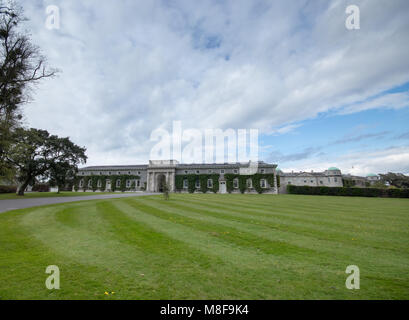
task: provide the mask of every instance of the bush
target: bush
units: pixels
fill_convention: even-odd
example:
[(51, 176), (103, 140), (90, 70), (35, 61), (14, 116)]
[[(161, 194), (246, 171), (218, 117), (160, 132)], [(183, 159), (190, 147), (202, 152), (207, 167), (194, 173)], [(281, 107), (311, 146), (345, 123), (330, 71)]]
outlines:
[(17, 186), (0, 185), (0, 194), (11, 193), (16, 193), (17, 191)]
[(318, 195), (340, 196), (371, 197), (379, 197), (402, 198), (409, 198), (409, 189), (388, 189), (366, 188), (360, 188), (338, 187), (319, 187), (301, 186), (287, 185), (287, 192), (290, 194)]
[(32, 189), (33, 192), (49, 192), (50, 190), (50, 185), (48, 184), (35, 184)]

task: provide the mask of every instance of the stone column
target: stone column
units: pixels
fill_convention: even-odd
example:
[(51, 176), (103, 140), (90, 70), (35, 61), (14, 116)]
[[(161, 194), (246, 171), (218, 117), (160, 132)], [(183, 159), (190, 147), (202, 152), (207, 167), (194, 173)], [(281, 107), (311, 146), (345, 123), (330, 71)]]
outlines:
[(277, 174), (275, 170), (274, 171), (274, 194), (278, 194), (278, 190), (277, 179)]
[(147, 191), (149, 192), (153, 192), (154, 190), (153, 191), (152, 176), (153, 176), (152, 172), (149, 172), (147, 180)]
[(175, 174), (173, 173), (171, 173), (170, 178), (171, 182), (170, 180), (170, 188), (172, 192), (173, 192), (177, 191), (175, 189)]

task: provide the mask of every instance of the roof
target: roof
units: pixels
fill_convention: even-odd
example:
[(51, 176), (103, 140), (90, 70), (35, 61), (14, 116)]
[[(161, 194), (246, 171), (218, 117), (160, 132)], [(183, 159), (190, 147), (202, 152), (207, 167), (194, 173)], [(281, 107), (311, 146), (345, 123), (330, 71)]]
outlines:
[(369, 177), (376, 177), (379, 176), (373, 173), (370, 173), (366, 176)]
[[(212, 164), (180, 164), (176, 166), (176, 169), (198, 169), (225, 168), (245, 168), (249, 167), (249, 163), (226, 163), (220, 164), (214, 163)], [(258, 167), (263, 168), (275, 168), (278, 166), (274, 164), (269, 164), (262, 162), (258, 162)]]
[[(237, 168), (245, 168), (249, 167), (249, 163), (226, 163), (220, 164), (214, 163), (212, 164), (178, 164), (172, 167), (179, 169), (200, 169)], [(81, 168), (80, 167), (79, 171), (120, 171), (141, 170), (145, 170), (149, 168), (149, 165), (114, 165), (112, 166), (92, 166)], [(278, 166), (274, 164), (270, 164), (260, 161), (258, 163), (258, 168), (275, 168)]]
[(336, 167), (331, 167), (327, 169), (329, 170), (327, 171), (340, 171), (340, 169)]
[(322, 177), (326, 176), (326, 174), (322, 172), (297, 172), (285, 173), (281, 171), (281, 172), (280, 176), (297, 177)]
[(139, 170), (147, 169), (148, 167), (148, 165), (125, 165), (121, 166), (115, 165), (117, 166), (92, 166), (81, 168), (80, 167), (79, 171), (105, 171), (109, 170), (113, 171), (120, 170)]

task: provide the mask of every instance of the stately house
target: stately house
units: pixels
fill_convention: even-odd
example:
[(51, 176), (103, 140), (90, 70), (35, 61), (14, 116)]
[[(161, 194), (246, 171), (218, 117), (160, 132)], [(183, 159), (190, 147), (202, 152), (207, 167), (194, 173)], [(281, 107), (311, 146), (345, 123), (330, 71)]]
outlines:
[(277, 173), (280, 177), (280, 193), (285, 193), (288, 185), (305, 186), (310, 186), (315, 187), (319, 186), (336, 187), (343, 187), (343, 182), (342, 175), (340, 169), (332, 167), (322, 172), (313, 172), (315, 171), (307, 172), (295, 172), (285, 173), (279, 169), (277, 169)]
[(348, 186), (353, 187), (353, 186), (362, 188), (369, 187), (379, 181), (380, 181), (380, 176), (372, 173), (371, 173), (364, 177), (360, 176), (356, 176), (348, 174), (343, 175), (344, 186)]
[[(202, 188), (202, 183), (206, 183), (206, 189), (211, 191), (220, 193), (235, 192), (240, 192), (240, 183), (245, 176), (246, 192), (256, 192), (261, 188), (266, 193), (278, 193), (276, 170), (277, 165), (263, 162), (251, 163), (197, 164), (181, 164), (174, 160), (160, 160), (158, 161), (151, 161), (146, 165), (114, 166), (95, 166), (79, 169), (76, 190), (96, 190), (100, 191), (125, 190), (131, 190), (153, 192), (162, 192), (166, 184), (172, 192), (186, 192), (191, 191), (192, 186), (198, 193)], [(248, 175), (243, 175), (243, 172), (250, 172), (248, 168), (256, 168), (256, 172)], [(260, 184), (256, 187), (254, 183)]]

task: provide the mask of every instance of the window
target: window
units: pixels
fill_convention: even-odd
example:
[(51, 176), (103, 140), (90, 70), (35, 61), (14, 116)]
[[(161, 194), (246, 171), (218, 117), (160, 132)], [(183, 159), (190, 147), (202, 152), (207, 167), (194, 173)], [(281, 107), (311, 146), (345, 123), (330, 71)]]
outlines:
[(209, 173), (213, 173), (213, 171), (212, 170), (208, 170)]
[(261, 169), (261, 174), (264, 174), (265, 172), (265, 170), (263, 169)]
[(102, 172), (99, 172), (99, 175), (102, 175)]
[(334, 178), (334, 182), (337, 182), (338, 181), (337, 178)]
[(287, 181), (289, 182), (286, 184), (291, 185), (291, 181)]
[(200, 180), (196, 180), (195, 186), (196, 188), (200, 188)]
[(92, 181), (90, 178), (88, 182), (88, 187), (91, 188), (92, 186)]
[(260, 183), (261, 188), (266, 188), (266, 180), (264, 179), (262, 179), (261, 178)]
[(111, 175), (111, 172), (109, 172), (109, 175)]
[(131, 175), (131, 172), (128, 172), (128, 175)]
[(183, 188), (186, 189), (188, 188), (188, 180), (186, 179), (184, 180), (183, 181)]
[(140, 180), (137, 180), (136, 182), (136, 186), (139, 187), (140, 187)]
[(98, 180), (97, 187), (100, 188), (102, 187), (102, 183), (101, 180)]
[(83, 177), (85, 174), (83, 171), (82, 173)]
[(233, 182), (233, 186), (236, 190), (239, 186), (239, 182), (238, 179), (234, 179)]
[(188, 171), (187, 170), (183, 171), (186, 173), (184, 174), (188, 174)]
[(328, 182), (331, 182), (330, 178), (328, 178)]
[(252, 188), (252, 179), (247, 179), (247, 188)]
[(225, 172), (226, 171), (222, 169), (220, 172), (222, 173), (220, 174), (224, 174)]
[(234, 169), (234, 173), (237, 174), (238, 172), (238, 170), (236, 169)]
[(84, 184), (84, 180), (81, 180), (79, 184), (79, 187), (82, 188)]
[(304, 183), (307, 183), (307, 180), (304, 180)]
[(129, 188), (131, 187), (131, 182), (132, 181), (128, 180), (126, 182), (126, 187)]
[(118, 175), (121, 175), (121, 172), (118, 172)]
[(117, 180), (116, 183), (116, 187), (119, 188), (120, 188), (121, 184), (121, 180)]
[(320, 184), (323, 185), (323, 181), (321, 179)]
[(311, 184), (312, 183), (315, 181), (311, 180)]
[(207, 187), (209, 188), (213, 188), (213, 179), (208, 179), (207, 182)]
[(142, 172), (138, 171), (138, 175), (142, 174), (140, 173)]
[(198, 170), (197, 169), (196, 174), (200, 174), (200, 171)]

